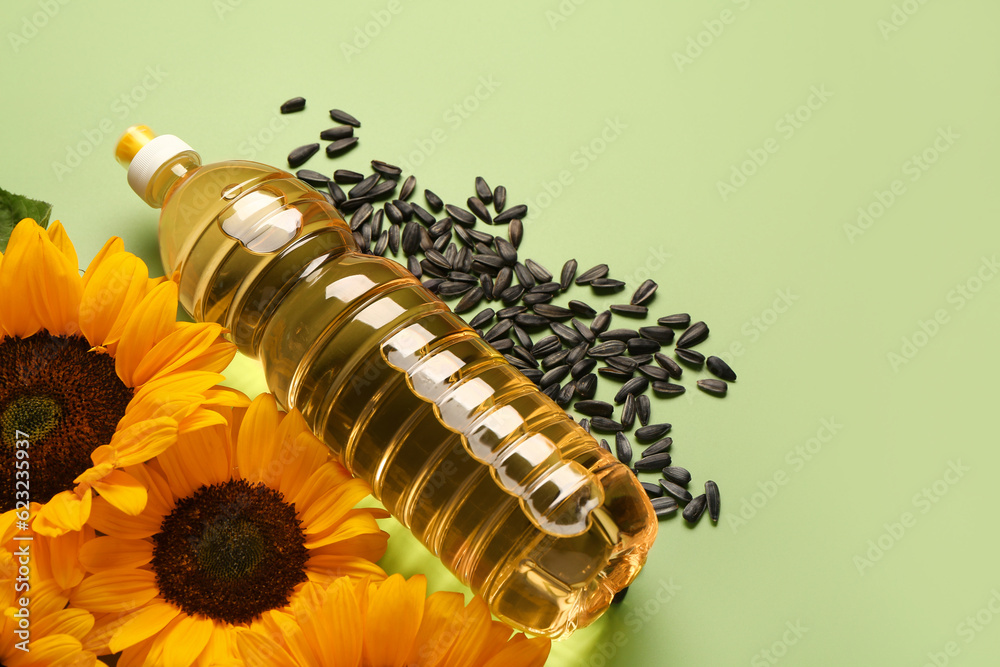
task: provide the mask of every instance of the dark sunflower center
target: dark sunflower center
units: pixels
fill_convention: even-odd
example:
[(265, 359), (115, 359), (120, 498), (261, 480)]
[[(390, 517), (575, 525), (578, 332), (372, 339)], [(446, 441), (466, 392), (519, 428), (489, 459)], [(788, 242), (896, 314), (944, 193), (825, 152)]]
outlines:
[[(134, 393), (115, 374), (114, 359), (108, 355), (90, 351), (91, 345), (80, 336), (55, 336), (43, 331), (27, 338), (9, 337), (0, 340), (0, 488), (0, 512), (13, 509), (16, 497), (15, 490), (29, 491), (30, 500), (45, 503), (59, 492), (72, 488), (74, 479), (91, 465), (90, 454), (97, 447), (109, 443)], [(16, 461), (15, 449), (26, 449), (30, 486), (25, 485), (24, 465), (18, 478)], [(30, 443), (18, 447), (17, 441)]]
[(251, 484), (243, 480), (232, 480), (221, 484), (201, 487), (192, 495), (180, 500), (162, 522), (160, 532), (153, 536), (154, 547), (152, 564), (161, 596), (190, 615), (200, 614), (221, 622), (234, 624), (250, 622), (264, 612), (287, 604), (295, 586), (306, 580), (305, 567), (308, 556), (304, 535), (293, 505), (285, 501), (281, 493), (261, 483)]

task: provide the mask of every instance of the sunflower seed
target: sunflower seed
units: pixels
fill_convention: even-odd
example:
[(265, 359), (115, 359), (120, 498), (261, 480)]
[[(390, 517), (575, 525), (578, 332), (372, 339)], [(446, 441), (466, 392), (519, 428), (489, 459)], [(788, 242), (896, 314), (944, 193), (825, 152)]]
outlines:
[(673, 379), (679, 379), (682, 374), (682, 369), (674, 360), (662, 353), (655, 353), (653, 356), (657, 363), (667, 371)]
[(651, 499), (655, 514), (658, 518), (662, 518), (670, 516), (676, 513), (679, 507), (679, 506), (676, 500), (672, 498), (660, 497)]
[(493, 200), (493, 194), (491, 189), (484, 179), (481, 177), (477, 176), (475, 180), (475, 190), (479, 199), (485, 204), (490, 204)]
[(576, 330), (559, 322), (550, 322), (549, 326), (552, 330), (560, 339), (564, 344), (574, 346), (583, 342), (582, 338), (576, 331)]
[[(522, 362), (529, 365), (526, 367), (538, 367), (538, 361), (530, 352), (527, 348), (519, 344), (512, 349), (512, 355), (519, 359)], [(515, 324), (513, 328), (516, 332), (517, 328)]]
[(590, 328), (598, 336), (606, 330), (610, 323), (611, 317), (611, 312), (606, 310), (595, 316)]
[(675, 348), (675, 353), (677, 357), (689, 365), (696, 368), (700, 368), (705, 360), (704, 355), (697, 351), (685, 348)]
[(670, 453), (663, 452), (640, 458), (633, 466), (640, 471), (650, 471), (659, 470), (666, 466), (670, 465), (671, 461)]
[(630, 300), (630, 303), (634, 305), (646, 305), (654, 296), (658, 286), (657, 283), (650, 279), (646, 279), (636, 290)]
[(404, 221), (408, 221), (412, 218), (413, 212), (413, 205), (409, 202), (398, 199), (391, 202), (400, 212), (402, 214)]
[(596, 337), (590, 328), (575, 318), (572, 318), (571, 323), (581, 336), (588, 344), (592, 344), (596, 341)]
[(712, 522), (718, 522), (720, 513), (721, 500), (718, 485), (713, 481), (710, 480), (705, 482), (705, 495), (707, 499), (707, 505), (710, 518)]
[(571, 374), (574, 379), (578, 379), (583, 376), (590, 373), (596, 367), (597, 361), (591, 358), (584, 358), (573, 364), (572, 363)]
[(638, 336), (636, 331), (629, 329), (613, 329), (611, 330), (605, 331), (598, 335), (598, 339), (603, 341), (610, 340), (615, 340), (625, 342)]
[(331, 109), (329, 112), (331, 119), (337, 122), (355, 127), (360, 127), (361, 125), (359, 121), (354, 117), (346, 112), (339, 109)]
[(391, 180), (387, 180), (377, 184), (368, 191), (367, 196), (373, 200), (376, 200), (390, 196), (394, 193), (397, 185), (396, 181)]
[(419, 261), (415, 255), (412, 255), (407, 258), (407, 267), (410, 272), (417, 278), (421, 278), (423, 271)]
[(519, 305), (515, 305), (502, 309), (496, 313), (497, 319), (512, 319), (518, 315), (527, 311), (526, 307)]
[(606, 432), (617, 432), (622, 430), (622, 425), (618, 422), (612, 420), (612, 419), (599, 416), (594, 416), (591, 420), (591, 424), (592, 428), (598, 430)]
[(561, 347), (561, 342), (557, 336), (551, 335), (543, 338), (536, 342), (531, 349), (532, 354), (537, 358), (543, 357), (554, 352), (559, 350)]
[(591, 281), (590, 282), (591, 287), (599, 290), (612, 291), (620, 289), (624, 287), (626, 284), (622, 281), (614, 279), (602, 278), (598, 278)]
[(512, 353), (519, 348), (515, 345), (510, 354), (503, 355), (506, 360), (512, 365), (521, 370), (529, 369), (535, 367), (519, 357), (516, 356)]
[(540, 386), (544, 387), (554, 383), (559, 383), (568, 375), (570, 370), (568, 366), (562, 365), (549, 370), (544, 374), (539, 382)]
[(727, 392), (728, 387), (727, 383), (721, 380), (711, 379), (703, 379), (697, 381), (697, 386), (704, 391), (711, 394), (719, 396), (725, 396)]
[(428, 189), (425, 189), (424, 193), (426, 201), (432, 210), (437, 212), (442, 210), (444, 206), (443, 201), (433, 192)]
[(577, 379), (576, 384), (577, 395), (583, 399), (592, 399), (596, 392), (597, 376), (592, 373), (588, 373)]
[(660, 349), (660, 344), (654, 340), (636, 337), (628, 340), (627, 345), (630, 354), (638, 355), (641, 354), (650, 354), (658, 352)]
[(425, 252), (427, 259), (436, 265), (446, 270), (452, 269), (452, 265), (442, 253), (434, 249), (430, 249)]
[(645, 427), (648, 423), (650, 418), (650, 400), (648, 396), (643, 394), (636, 397), (636, 410), (637, 416), (641, 425)]
[(588, 318), (592, 318), (596, 315), (596, 311), (589, 305), (584, 302), (576, 300), (570, 300), (568, 304), (569, 309), (578, 316)]
[(506, 201), (506, 188), (500, 184), (494, 189), (493, 196), (493, 200), (494, 210), (498, 213), (503, 211)]
[[(690, 502), (692, 498), (691, 493), (678, 484), (665, 479), (661, 479), (657, 481), (663, 488), (665, 492), (679, 501), (686, 502)], [(652, 459), (663, 455), (654, 455), (648, 459)], [(641, 461), (645, 459), (640, 459)]]
[(471, 310), (477, 306), (482, 299), (484, 294), (481, 287), (476, 286), (466, 293), (454, 308), (454, 312), (461, 313)]
[(584, 359), (588, 347), (586, 342), (583, 342), (569, 350), (566, 359), (566, 363), (571, 366), (572, 366)]
[(683, 518), (688, 522), (693, 524), (698, 522), (705, 510), (707, 502), (705, 494), (702, 494), (690, 501), (684, 509), (682, 513)]
[[(465, 282), (455, 281), (449, 281), (447, 280), (440, 284), (438, 290), (438, 294), (442, 296), (449, 297), (461, 295), (473, 289), (471, 285)], [(474, 289), (479, 289), (478, 287)]]
[(537, 314), (524, 312), (526, 313), (517, 314), (514, 319), (516, 323), (525, 328), (541, 328), (549, 325), (549, 321), (545, 318)]
[(347, 200), (347, 194), (333, 181), (327, 181), (327, 188), (333, 200), (338, 207), (342, 206)]
[(537, 285), (530, 290), (536, 293), (545, 293), (550, 295), (554, 295), (559, 292), (560, 288), (559, 283), (550, 281), (537, 284)]
[(359, 197), (350, 199), (338, 208), (342, 213), (347, 214), (356, 210), (366, 203), (370, 203), (370, 200), (366, 197)]
[(517, 261), (517, 249), (508, 241), (499, 236), (494, 238), (494, 246), (497, 250), (497, 254), (509, 265), (514, 265)]
[(358, 143), (358, 137), (349, 137), (347, 138), (337, 140), (327, 145), (325, 150), (328, 157), (334, 157), (348, 151)]
[(501, 213), (494, 217), (493, 222), (496, 224), (501, 224), (506, 223), (514, 219), (523, 219), (527, 211), (527, 205), (517, 205)]
[(562, 291), (567, 291), (575, 278), (578, 265), (577, 261), (575, 259), (571, 259), (566, 262), (562, 268), (560, 276), (560, 286)]
[(491, 342), (507, 335), (513, 325), (513, 320), (500, 320), (497, 324), (484, 334), (483, 338), (489, 342)]
[(620, 431), (615, 434), (615, 446), (617, 456), (620, 462), (626, 465), (630, 465), (633, 455), (631, 445), (624, 433)]
[(341, 125), (322, 131), (320, 135), (321, 140), (328, 141), (335, 141), (341, 139), (348, 138), (353, 136), (353, 127), (348, 125)]
[(423, 284), (424, 288), (433, 293), (436, 293), (439, 285), (444, 282), (444, 279), (438, 278), (434, 278), (429, 280), (425, 280), (422, 284)]
[[(599, 442), (601, 448), (609, 452), (611, 451), (610, 447), (606, 439), (601, 439)], [(589, 420), (588, 423), (589, 425)]]
[(652, 388), (655, 393), (662, 396), (669, 397), (679, 396), (687, 391), (684, 386), (662, 381), (653, 381), (652, 383)]
[(474, 256), (474, 268), (476, 264), (481, 265), (480, 271), (484, 271), (495, 273), (499, 271), (504, 265), (503, 259), (496, 255), (486, 254), (481, 254)]
[(514, 266), (514, 272), (518, 279), (518, 282), (526, 288), (530, 288), (536, 285), (536, 281), (533, 274), (527, 268), (524, 264), (517, 262)]
[(667, 434), (670, 430), (672, 425), (669, 423), (660, 423), (658, 424), (651, 424), (640, 428), (635, 431), (635, 437), (641, 441), (654, 441)]
[(514, 341), (508, 338), (497, 341), (491, 344), (496, 351), (503, 352), (512, 349), (514, 345)]
[(417, 203), (411, 203), (410, 208), (414, 216), (422, 223), (429, 226), (434, 224), (436, 221), (435, 217), (429, 212)]
[(320, 143), (314, 143), (301, 146), (293, 150), (288, 154), (287, 159), (289, 167), (294, 169), (299, 167), (307, 161), (319, 150)]
[(373, 250), (372, 253), (377, 256), (383, 256), (388, 245), (388, 230), (384, 230), (378, 236), (377, 241)]
[(637, 355), (631, 355), (631, 359), (635, 361), (637, 365), (648, 365), (653, 359), (653, 354), (639, 354)]
[(617, 369), (631, 373), (635, 371), (638, 365), (635, 360), (625, 356), (617, 355), (605, 359), (605, 362), (610, 366)]
[(381, 235), (383, 227), (385, 214), (384, 216), (384, 210), (380, 209), (375, 212), (371, 222), (372, 226), (372, 235), (376, 238)]
[(348, 196), (351, 198), (360, 197), (369, 192), (380, 179), (380, 175), (376, 173), (364, 178), (348, 191)]
[(467, 206), (475, 216), (487, 224), (492, 224), (492, 218), (483, 201), (477, 197), (470, 197), (467, 201)]
[(627, 316), (645, 318), (647, 314), (648, 310), (645, 306), (628, 304), (615, 304), (610, 306), (610, 308), (613, 312)]
[(447, 214), (460, 224), (471, 226), (475, 224), (476, 219), (474, 215), (466, 210), (454, 205), (449, 204), (444, 207)]
[(672, 445), (672, 438), (667, 437), (653, 443), (644, 449), (641, 455), (644, 458), (669, 451)]
[(500, 301), (506, 306), (519, 302), (518, 301), (524, 293), (524, 288), (519, 285), (512, 285), (500, 293)]
[(495, 313), (493, 309), (488, 307), (478, 313), (469, 323), (473, 329), (479, 329), (489, 323), (494, 319)]
[(585, 400), (574, 403), (573, 407), (579, 412), (591, 417), (599, 416), (600, 417), (610, 418), (613, 414), (614, 410), (614, 406), (608, 402), (597, 400)]
[(640, 394), (645, 391), (649, 384), (648, 378), (640, 377), (635, 377), (624, 383), (615, 396), (614, 400), (616, 404), (623, 404), (627, 395), (634, 394)]
[(374, 171), (389, 179), (398, 179), (402, 172), (400, 167), (378, 160), (372, 160), (370, 164)]
[(706, 361), (706, 368), (720, 379), (732, 382), (736, 381), (737, 377), (735, 373), (725, 361), (716, 356), (709, 356)]
[(665, 479), (681, 486), (687, 486), (691, 480), (691, 475), (689, 471), (682, 467), (672, 466), (662, 468), (662, 473)]
[(531, 381), (536, 384), (537, 384), (543, 375), (543, 371), (539, 369), (526, 369), (522, 370), (522, 374)]
[(640, 482), (640, 484), (647, 495), (651, 499), (663, 497), (663, 489), (659, 485), (648, 482)]
[[(520, 327), (516, 323), (512, 328), (512, 332), (518, 344), (527, 349), (532, 343), (530, 336)], [(531, 354), (526, 349), (525, 352)]]
[(370, 203), (365, 202), (355, 211), (350, 220), (349, 225), (352, 231), (356, 231), (360, 229), (361, 226), (371, 218), (374, 210)]
[(571, 381), (565, 384), (560, 390), (555, 400), (556, 400), (557, 404), (563, 407), (567, 406), (575, 394), (576, 390), (576, 383)]
[(593, 280), (603, 278), (608, 274), (609, 268), (607, 264), (599, 264), (589, 269), (578, 276), (575, 280), (575, 284), (582, 285), (591, 283)]
[(636, 416), (636, 402), (634, 394), (627, 394), (622, 410), (620, 420), (625, 430), (631, 430), (634, 425)]
[(658, 366), (648, 365), (642, 365), (637, 368), (639, 372), (651, 380), (656, 381), (661, 381), (666, 382), (670, 377), (668, 372)]
[(498, 298), (503, 291), (510, 287), (512, 276), (512, 270), (505, 265), (497, 274), (494, 281), (493, 298)]
[(566, 308), (549, 304), (540, 304), (533, 307), (533, 310), (540, 315), (549, 319), (556, 320), (565, 320), (573, 317), (573, 312)]
[(304, 169), (296, 171), (296, 177), (301, 180), (315, 187), (323, 187), (329, 179), (324, 175), (312, 170)]
[(525, 262), (525, 267), (529, 270), (539, 283), (546, 283), (552, 281), (553, 275), (543, 266), (534, 260), (528, 258)]
[(609, 367), (608, 367), (598, 369), (598, 372), (601, 376), (613, 379), (619, 381), (626, 381), (633, 376), (633, 372)]
[(690, 324), (690, 315), (685, 313), (681, 313), (668, 316), (662, 317), (657, 320), (657, 323), (662, 326), (667, 326), (675, 328), (687, 328)]
[(436, 238), (446, 233), (451, 230), (453, 222), (450, 218), (445, 217), (431, 226), (428, 230), (432, 237)]
[(302, 97), (294, 97), (283, 103), (280, 107), (280, 114), (286, 114), (296, 112), (303, 110), (305, 107), (306, 100)]
[(689, 348), (703, 341), (708, 337), (709, 331), (707, 325), (703, 322), (697, 322), (689, 327), (677, 340), (676, 346), (680, 348)]
[(656, 341), (661, 344), (668, 344), (672, 342), (675, 334), (672, 328), (660, 326), (648, 326), (639, 328), (638, 332), (641, 337)]

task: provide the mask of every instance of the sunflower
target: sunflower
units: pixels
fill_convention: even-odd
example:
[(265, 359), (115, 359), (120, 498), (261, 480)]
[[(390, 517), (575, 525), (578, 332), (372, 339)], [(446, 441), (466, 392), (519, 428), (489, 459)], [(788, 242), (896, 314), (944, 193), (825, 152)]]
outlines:
[[(92, 530), (52, 538), (34, 535), (31, 540), (15, 540), (15, 524), (9, 514), (0, 518), (0, 636), (0, 664), (10, 667), (92, 667), (97, 664), (95, 652), (84, 649), (83, 641), (94, 625), (93, 615), (86, 610), (67, 608), (68, 596), (66, 589), (78, 584), (84, 574), (75, 561), (80, 545), (94, 534)], [(26, 598), (27, 605), (22, 608), (21, 599)]]
[(124, 250), (121, 238), (110, 238), (81, 277), (75, 249), (58, 220), (47, 231), (26, 218), (13, 229), (5, 255), (0, 256), (0, 428), (0, 512), (29, 509), (34, 531), (51, 536), (82, 529), (91, 509), (94, 491), (126, 513), (137, 514), (146, 505), (146, 491), (139, 480), (122, 469), (154, 457), (174, 443), (179, 435), (220, 423), (221, 414), (208, 408), (215, 404), (247, 404), (239, 392), (215, 387), (237, 349), (220, 338), (220, 325), (176, 323), (177, 287), (164, 279), (150, 279), (144, 262)]
[(491, 620), (487, 605), (477, 596), (466, 607), (463, 594), (447, 592), (435, 593), (425, 599), (426, 580), (421, 574), (406, 580), (396, 573), (381, 583), (343, 578), (326, 587), (310, 583), (292, 603), (291, 613), (284, 617), (273, 615), (269, 622), (237, 631), (237, 645), (245, 663), (270, 667), (405, 667), (535, 667), (543, 665), (549, 653), (550, 641), (546, 638), (529, 639), (523, 634), (511, 635), (511, 628), (500, 622)]
[(235, 629), (269, 623), (271, 614), (284, 615), (309, 581), (324, 586), (341, 577), (382, 580), (386, 574), (374, 563), (384, 554), (388, 535), (379, 529), (375, 519), (389, 516), (384, 510), (354, 507), (371, 492), (366, 483), (353, 477), (311, 432), (299, 412), (280, 413), (272, 396), (264, 393), (248, 407), (225, 415), (231, 426), (215, 426), (180, 435), (176, 444), (150, 461), (126, 469), (149, 489), (149, 499), (143, 512), (132, 517), (102, 498), (95, 499), (88, 523), (102, 535), (84, 545), (79, 556), (88, 576), (71, 592), (71, 604), (95, 613), (97, 622), (88, 647), (122, 654), (119, 667), (150, 664), (213, 665), (235, 660)]

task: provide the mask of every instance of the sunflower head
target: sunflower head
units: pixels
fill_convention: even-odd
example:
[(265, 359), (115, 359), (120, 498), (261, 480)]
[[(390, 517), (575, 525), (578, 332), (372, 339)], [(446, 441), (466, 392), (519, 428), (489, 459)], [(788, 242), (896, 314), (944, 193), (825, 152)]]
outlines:
[[(120, 238), (110, 238), (83, 275), (78, 272), (76, 251), (58, 220), (46, 231), (29, 218), (17, 224), (0, 261), (0, 395), (0, 512), (30, 507), (34, 530), (52, 536), (83, 528), (95, 491), (126, 512), (137, 513), (146, 502), (146, 489), (122, 468), (151, 458), (172, 445), (180, 434), (223, 422), (214, 404), (247, 405), (241, 393), (216, 387), (236, 348), (220, 338), (221, 328), (216, 325), (177, 323), (177, 286), (162, 279), (150, 279), (144, 262), (124, 250)], [(30, 470), (30, 488), (24, 483)]]

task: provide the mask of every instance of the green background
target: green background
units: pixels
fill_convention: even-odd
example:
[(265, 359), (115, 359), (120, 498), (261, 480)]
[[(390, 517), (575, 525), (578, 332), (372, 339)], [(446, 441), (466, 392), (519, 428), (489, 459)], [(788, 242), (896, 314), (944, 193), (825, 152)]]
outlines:
[[(0, 187), (52, 202), (86, 262), (113, 233), (156, 268), (155, 213), (134, 196), (110, 153), (117, 134), (134, 122), (185, 138), (209, 161), (246, 157), (282, 166), (287, 152), (331, 125), (325, 111), (338, 106), (362, 119), (360, 147), (335, 163), (320, 153), (306, 167), (363, 169), (373, 157), (411, 167), (420, 185), (458, 203), (471, 194), (474, 175), (508, 187), (510, 201), (532, 206), (521, 251), (555, 271), (571, 256), (584, 268), (603, 261), (633, 288), (648, 274), (660, 284), (653, 313), (689, 312), (712, 327), (702, 351), (727, 355), (740, 377), (723, 401), (693, 390), (693, 372), (685, 371), (686, 396), (654, 402), (654, 419), (674, 422), (675, 461), (694, 473), (693, 489), (714, 478), (722, 489), (723, 519), (688, 529), (678, 517), (664, 522), (647, 567), (621, 606), (553, 650), (550, 665), (694, 665), (993, 664), (1000, 653), (1000, 590), (996, 530), (996, 342), (1000, 281), (992, 281), (1000, 238), (997, 222), (999, 5), (988, 0), (812, 3), (753, 0), (681, 3), (587, 1), (274, 3), (261, 0), (146, 3), (19, 0), (4, 3), (0, 71), (4, 101)], [(409, 573), (431, 569), (426, 555), (406, 536), (394, 535), (386, 567)], [(305, 113), (281, 117), (277, 105), (298, 94), (309, 100)], [(255, 390), (254, 369), (243, 364), (241, 387)], [(454, 580), (432, 570), (434, 587), (455, 588)], [(591, 300), (589, 289), (568, 295)]]

